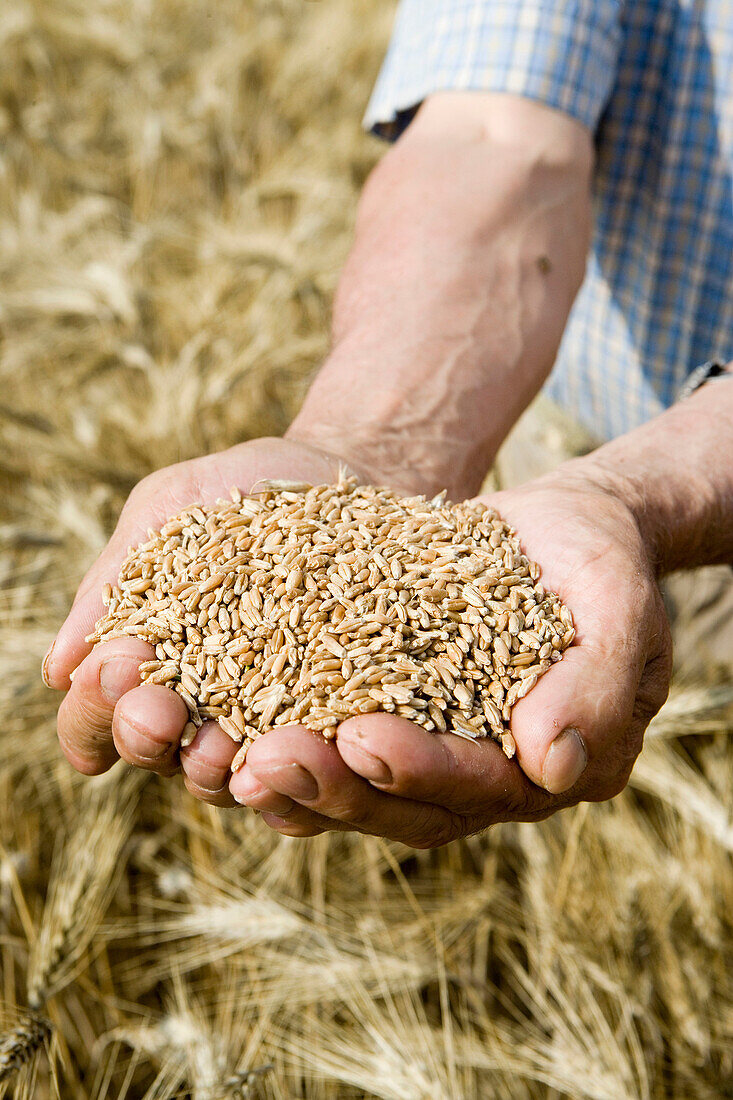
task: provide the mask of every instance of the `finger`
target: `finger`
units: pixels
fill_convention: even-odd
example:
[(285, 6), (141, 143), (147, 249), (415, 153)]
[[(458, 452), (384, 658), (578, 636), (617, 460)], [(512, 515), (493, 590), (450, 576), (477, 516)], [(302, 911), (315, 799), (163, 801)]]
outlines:
[(646, 664), (636, 695), (634, 706), (634, 716), (643, 722), (645, 727), (659, 711), (668, 698), (673, 666), (673, 656), (670, 633), (669, 635), (661, 640), (660, 649)]
[[(635, 548), (635, 531), (625, 532), (628, 544), (616, 541), (627, 520), (625, 514), (593, 515), (591, 524), (579, 520), (572, 494), (568, 497), (564, 538), (574, 546), (574, 555), (546, 555), (545, 538), (552, 544), (557, 540), (558, 508), (557, 494), (548, 514), (550, 522), (543, 530), (541, 507), (533, 539), (522, 546), (530, 557), (543, 563), (543, 583), (559, 593), (573, 613), (577, 632), (576, 642), (513, 709), (511, 723), (519, 763), (529, 778), (551, 792), (592, 798), (611, 797), (619, 790), (618, 776), (627, 773), (640, 746), (638, 734), (632, 732), (634, 705), (646, 662), (669, 648), (667, 624), (660, 597), (643, 556)], [(521, 532), (526, 517), (520, 498), (506, 491), (485, 500)]]
[(334, 821), (301, 806), (288, 797), (280, 794), (265, 786), (252, 774), (245, 764), (237, 774), (237, 802), (261, 812), (263, 818), (269, 826), (286, 835), (299, 836), (313, 836), (328, 830), (344, 830), (348, 828), (344, 823)]
[(238, 773), (237, 796), (236, 801), (260, 812), (263, 820), (270, 827), (284, 835), (301, 837), (314, 836), (327, 831), (348, 831), (349, 825), (325, 817), (296, 803), (292, 799), (266, 787), (249, 772), (245, 765)]
[(124, 694), (136, 688), (140, 684), (139, 665), (154, 655), (151, 646), (139, 640), (131, 638), (118, 640), (99, 645), (80, 665), (70, 689), (60, 706), (58, 716), (58, 735), (62, 751), (77, 770), (88, 775), (96, 775), (107, 770), (118, 758), (112, 735), (112, 724), (115, 707)]
[(464, 818), (471, 831), (497, 821), (523, 815), (539, 819), (558, 807), (556, 801), (529, 782), (515, 762), (507, 759), (498, 744), (488, 739), (472, 741), (449, 734), (430, 733), (406, 719), (386, 714), (369, 714), (346, 720), (337, 728), (336, 743), (340, 755), (349, 768), (380, 790), (404, 799), (437, 804)]
[(581, 637), (580, 643), (568, 649), (561, 660), (543, 676), (528, 695), (514, 706), (511, 721), (511, 731), (516, 744), (517, 759), (524, 772), (532, 781), (553, 793), (565, 792), (574, 787), (588, 769), (587, 781), (597, 768), (610, 778), (627, 763), (623, 758), (627, 748), (624, 736), (632, 721), (634, 703), (645, 663), (645, 641), (636, 622), (631, 622), (628, 630)]
[(283, 818), (271, 813), (262, 812), (262, 819), (270, 828), (282, 835), (297, 838), (306, 838), (318, 835), (328, 830), (306, 820), (300, 821), (289, 818)]
[[(359, 831), (399, 840), (416, 847), (432, 847), (452, 839), (462, 831), (463, 823), (448, 811), (439, 806), (402, 799), (378, 791), (345, 764), (335, 744), (301, 726), (277, 727), (253, 743), (248, 752), (247, 767), (250, 773), (265, 786), (336, 822), (342, 822)], [(238, 791), (238, 773), (232, 777), (230, 788), (236, 798)]]
[(644, 670), (634, 701), (632, 720), (620, 740), (620, 765), (616, 788), (610, 795), (617, 793), (625, 787), (637, 758), (643, 747), (644, 735), (651, 719), (656, 715), (663, 705), (668, 695), (672, 669), (672, 652), (671, 645), (649, 661)]
[(238, 747), (221, 729), (215, 721), (204, 723), (189, 746), (180, 750), (180, 761), (185, 785), (189, 792), (204, 802), (221, 807), (231, 807), (237, 805), (228, 788), (228, 783), (231, 776), (230, 766)]
[(293, 799), (268, 787), (259, 780), (245, 764), (236, 774), (236, 782), (232, 779), (230, 786), (233, 796), (238, 803), (265, 813), (283, 816), (290, 814), (297, 805)]
[(143, 769), (154, 771), (163, 776), (171, 776), (178, 771), (180, 764), (178, 755), (181, 735), (188, 718), (188, 711), (182, 699), (173, 691), (161, 685), (143, 684), (123, 696), (115, 708), (112, 729), (115, 746), (120, 756), (127, 762)]

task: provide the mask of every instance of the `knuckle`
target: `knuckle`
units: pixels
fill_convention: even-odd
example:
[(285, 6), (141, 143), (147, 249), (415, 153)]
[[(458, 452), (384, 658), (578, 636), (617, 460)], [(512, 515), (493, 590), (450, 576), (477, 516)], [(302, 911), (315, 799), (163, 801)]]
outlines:
[(479, 829), (491, 824), (510, 821), (535, 822), (544, 820), (559, 810), (578, 801), (577, 790), (575, 786), (569, 791), (559, 795), (550, 794), (523, 776), (513, 789), (502, 796), (501, 802), (494, 807), (492, 811), (484, 812)]
[(215, 766), (191, 766), (189, 760), (182, 760), (180, 767), (193, 785), (207, 794), (218, 797), (228, 793), (227, 774), (225, 770)]
[(170, 778), (177, 772), (177, 768), (169, 761), (156, 759), (154, 760), (144, 758), (128, 750), (122, 745), (117, 745), (117, 750), (120, 756), (126, 763), (143, 771), (153, 772), (163, 778)]
[(632, 720), (626, 726), (613, 747), (608, 752), (604, 759), (598, 761), (598, 767), (593, 778), (583, 790), (583, 799), (593, 802), (603, 802), (614, 798), (624, 790), (643, 745), (643, 737), (647, 721)]
[(176, 744), (160, 742), (160, 751), (156, 753), (154, 749), (140, 746), (134, 739), (134, 735), (121, 723), (115, 722), (113, 726), (113, 736), (115, 748), (124, 761), (143, 770), (153, 771), (164, 777), (168, 777), (176, 773), (180, 767)]
[(399, 839), (410, 846), (419, 849), (431, 849), (445, 845), (465, 835), (467, 830), (465, 820), (459, 816), (435, 806), (426, 806), (419, 811), (406, 836)]
[(671, 626), (660, 593), (658, 599), (659, 606), (656, 621), (657, 628), (653, 635), (657, 655), (663, 659), (665, 668), (672, 672), (673, 643)]
[(643, 737), (647, 722), (642, 718), (635, 717), (626, 727), (619, 741), (616, 761), (617, 767), (622, 769), (626, 768), (631, 769), (643, 746)]
[(318, 811), (339, 821), (346, 821), (357, 830), (367, 833), (373, 833), (375, 829), (375, 816), (370, 800), (358, 797), (351, 800), (343, 807), (337, 806), (315, 807)]
[(263, 819), (268, 827), (281, 835), (296, 838), (304, 838), (313, 837), (324, 832), (323, 828), (314, 824), (299, 821), (295, 818), (281, 819), (267, 816), (263, 814)]
[(462, 835), (465, 837), (474, 836), (488, 831), (492, 826), (492, 821), (488, 818), (486, 814), (472, 814), (464, 817), (463, 822), (464, 827)]
[(92, 756), (86, 757), (75, 751), (72, 747), (68, 746), (61, 742), (61, 748), (67, 760), (76, 771), (81, 774), (87, 776), (97, 776), (108, 770), (111, 765), (110, 761), (99, 756)]
[(534, 789), (529, 780), (523, 778), (520, 782), (516, 783), (503, 799), (501, 818), (512, 820), (521, 820), (532, 819), (538, 810), (538, 801), (541, 796), (540, 788)]
[(71, 765), (81, 774), (93, 776), (108, 770), (118, 755), (109, 736), (105, 737), (101, 734), (80, 735), (73, 729), (69, 729), (60, 721), (57, 730), (58, 741), (62, 752)]
[[(191, 794), (201, 801), (209, 805), (223, 808), (235, 805), (234, 800), (227, 789), (215, 792), (196, 787), (196, 784), (185, 784)], [(171, 772), (169, 778), (177, 773)]]
[(76, 743), (82, 744), (85, 749), (94, 749), (103, 747), (109, 741), (111, 734), (111, 716), (109, 711), (96, 705), (81, 693), (69, 693), (61, 703), (58, 716), (58, 731), (60, 740), (72, 746)]

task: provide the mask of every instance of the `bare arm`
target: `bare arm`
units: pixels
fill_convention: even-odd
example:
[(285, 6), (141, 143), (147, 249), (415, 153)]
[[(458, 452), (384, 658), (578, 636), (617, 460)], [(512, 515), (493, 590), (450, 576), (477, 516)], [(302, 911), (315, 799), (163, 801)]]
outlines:
[(502, 440), (549, 374), (575, 294), (582, 280), (589, 239), (592, 144), (589, 132), (579, 123), (545, 106), (505, 94), (441, 93), (427, 99), (409, 128), (372, 173), (360, 201), (354, 245), (343, 273), (334, 306), (333, 349), (288, 434), (348, 458), (387, 482), (429, 493), (447, 487), (451, 497), (460, 498), (475, 492)]
[[(355, 241), (341, 280), (334, 307), (333, 348), (288, 434), (344, 457), (373, 476), (410, 489), (431, 492), (446, 487), (455, 499), (474, 493), (504, 437), (548, 376), (583, 272), (589, 239), (592, 145), (588, 130), (567, 116), (518, 96), (461, 92), (429, 97), (404, 135), (385, 156), (369, 179), (360, 203)], [(733, 382), (713, 383), (656, 419), (561, 470), (565, 479), (581, 472), (606, 481), (634, 512), (652, 561), (660, 571), (733, 559)]]

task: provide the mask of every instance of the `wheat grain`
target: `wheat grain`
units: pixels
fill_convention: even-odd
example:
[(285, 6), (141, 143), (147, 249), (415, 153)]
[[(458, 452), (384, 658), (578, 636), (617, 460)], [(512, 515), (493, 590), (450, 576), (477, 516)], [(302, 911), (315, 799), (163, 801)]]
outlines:
[(127, 555), (117, 584), (103, 590), (107, 611), (89, 638), (93, 643), (134, 635), (154, 643), (158, 659), (141, 664), (141, 680), (175, 689), (191, 713), (181, 743), (190, 744), (204, 719), (213, 718), (240, 747), (232, 767), (240, 767), (252, 739), (272, 726), (298, 721), (333, 738), (337, 724), (350, 715), (382, 710), (408, 718), (429, 730), (469, 738), (494, 737), (510, 756), (515, 748), (507, 728), (513, 705), (526, 694), (575, 636), (569, 610), (539, 584), (539, 567), (524, 556), (517, 536), (497, 513), (475, 501), (451, 506), (439, 498), (410, 497), (345, 478), (332, 485), (307, 486), (302, 483), (260, 482), (249, 496), (233, 489), (230, 500), (188, 507)]
[(36, 1013), (25, 1013), (16, 1022), (13, 1027), (0, 1036), (0, 1084), (10, 1081), (20, 1069), (26, 1066), (35, 1058), (38, 1051), (51, 1038), (52, 1030), (50, 1022)]

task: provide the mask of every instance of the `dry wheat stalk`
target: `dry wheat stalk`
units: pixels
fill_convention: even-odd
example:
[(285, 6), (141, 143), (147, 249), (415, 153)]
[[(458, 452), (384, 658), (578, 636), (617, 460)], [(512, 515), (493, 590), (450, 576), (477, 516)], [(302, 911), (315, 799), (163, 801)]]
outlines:
[(50, 1022), (43, 1017), (34, 1013), (26, 1013), (19, 1017), (14, 1026), (0, 1036), (0, 1085), (11, 1080), (19, 1070), (31, 1063), (40, 1049), (51, 1037), (52, 1031)]
[(135, 823), (138, 797), (146, 778), (132, 769), (125, 774), (106, 777), (87, 787), (75, 826), (68, 836), (61, 840), (54, 854), (47, 895), (37, 938), (31, 948), (28, 971), (28, 1003), (34, 1011), (73, 979), (103, 915), (124, 866), (121, 853)]
[(96, 643), (133, 635), (155, 646), (155, 659), (140, 665), (143, 682), (168, 685), (183, 698), (191, 714), (181, 744), (190, 744), (204, 719), (214, 719), (241, 747), (232, 765), (236, 771), (254, 738), (272, 726), (300, 722), (330, 738), (344, 718), (380, 710), (406, 717), (426, 728), (470, 738), (493, 736), (511, 757), (515, 747), (507, 726), (513, 708), (572, 641), (575, 632), (568, 608), (538, 583), (540, 568), (522, 553), (518, 537), (496, 512), (474, 501), (450, 506), (442, 498), (402, 497), (388, 489), (358, 485), (355, 478), (344, 478), (335, 486), (261, 481), (247, 497), (232, 489), (232, 499), (211, 506), (191, 505), (125, 558), (117, 586), (105, 586), (104, 599), (108, 610), (88, 639)]

